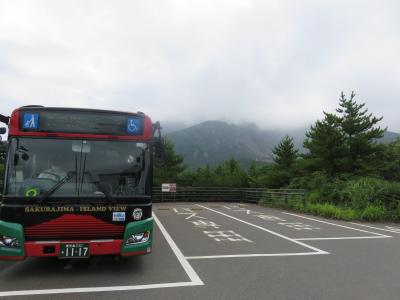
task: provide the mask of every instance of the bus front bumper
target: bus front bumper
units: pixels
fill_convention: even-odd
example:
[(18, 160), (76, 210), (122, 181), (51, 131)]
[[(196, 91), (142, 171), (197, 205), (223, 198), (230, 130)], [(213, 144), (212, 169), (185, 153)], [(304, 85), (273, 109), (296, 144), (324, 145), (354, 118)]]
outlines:
[[(131, 256), (147, 254), (151, 253), (153, 238), (153, 218), (129, 223), (126, 225), (123, 239), (106, 239), (76, 240), (44, 241), (24, 241), (23, 227), (19, 224), (0, 221), (0, 236), (18, 239), (18, 246), (11, 247), (5, 245), (0, 242), (0, 260), (22, 260), (28, 257), (60, 257), (61, 246), (67, 244), (87, 244), (89, 247), (89, 256), (104, 255), (110, 255)], [(145, 237), (141, 241), (136, 237), (140, 237), (143, 232)]]

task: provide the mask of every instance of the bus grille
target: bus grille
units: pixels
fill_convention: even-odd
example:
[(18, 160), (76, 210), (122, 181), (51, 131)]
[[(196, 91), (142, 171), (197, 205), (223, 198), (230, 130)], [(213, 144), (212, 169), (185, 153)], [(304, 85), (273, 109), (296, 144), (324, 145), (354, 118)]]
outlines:
[(122, 238), (124, 231), (124, 225), (114, 225), (89, 215), (83, 215), (67, 214), (57, 218), (29, 227), (25, 227), (25, 239), (28, 240), (53, 239), (88, 239), (111, 238)]

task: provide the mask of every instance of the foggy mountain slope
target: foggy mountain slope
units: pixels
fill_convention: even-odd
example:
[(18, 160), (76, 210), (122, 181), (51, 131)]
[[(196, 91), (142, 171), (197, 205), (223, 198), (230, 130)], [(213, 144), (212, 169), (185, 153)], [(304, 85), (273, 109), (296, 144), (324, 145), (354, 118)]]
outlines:
[[(295, 147), (303, 151), (301, 146), (305, 136), (305, 132), (310, 128), (308, 127), (300, 128), (292, 130), (280, 131), (275, 131), (261, 130), (254, 125), (236, 125), (218, 121), (207, 121), (202, 123), (166, 134), (167, 139), (173, 142), (176, 152), (184, 157), (186, 164), (190, 167), (195, 167), (204, 166), (208, 164), (212, 166), (217, 164), (232, 157), (239, 161), (242, 165), (247, 166), (253, 161), (264, 162), (272, 162), (272, 148), (277, 145), (286, 134), (293, 138)], [(382, 141), (386, 143), (395, 140), (400, 136), (398, 133), (391, 132), (387, 132)]]
[(271, 150), (280, 141), (284, 134), (272, 131), (263, 131), (252, 125), (235, 125), (217, 121), (207, 121), (197, 125), (167, 134), (167, 138), (174, 142), (176, 152), (184, 156), (186, 164), (191, 167), (203, 166), (207, 164), (214, 165), (222, 161), (233, 157), (241, 162), (250, 162), (255, 160), (262, 162), (272, 162)]

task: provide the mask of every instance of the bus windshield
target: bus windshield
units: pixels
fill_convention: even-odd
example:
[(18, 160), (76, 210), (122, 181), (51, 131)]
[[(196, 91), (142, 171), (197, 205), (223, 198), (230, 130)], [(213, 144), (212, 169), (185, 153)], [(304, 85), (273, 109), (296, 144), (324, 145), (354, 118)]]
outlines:
[(27, 138), (12, 138), (9, 151), (5, 195), (24, 197), (40, 197), (44, 195), (54, 197), (110, 197), (144, 195), (146, 191), (146, 182), (150, 167), (150, 152), (147, 143), (127, 141), (104, 141), (61, 139)]

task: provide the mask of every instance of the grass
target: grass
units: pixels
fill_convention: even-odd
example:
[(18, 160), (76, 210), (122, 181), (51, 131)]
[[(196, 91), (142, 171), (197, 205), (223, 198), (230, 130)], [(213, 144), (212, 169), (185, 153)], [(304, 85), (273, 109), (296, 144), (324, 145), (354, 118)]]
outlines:
[(353, 220), (378, 221), (392, 221), (395, 219), (392, 214), (388, 213), (383, 206), (376, 205), (372, 204), (368, 205), (365, 209), (356, 209), (348, 207), (339, 206), (329, 203), (308, 203), (305, 205), (300, 201), (290, 201), (286, 202), (277, 199), (273, 199), (272, 201), (263, 200), (259, 203), (264, 206), (281, 208), (288, 209), (300, 212), (307, 213), (328, 218), (350, 221)]

